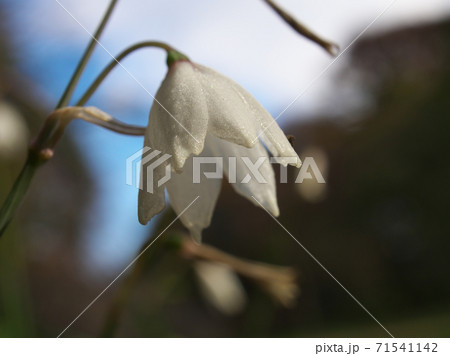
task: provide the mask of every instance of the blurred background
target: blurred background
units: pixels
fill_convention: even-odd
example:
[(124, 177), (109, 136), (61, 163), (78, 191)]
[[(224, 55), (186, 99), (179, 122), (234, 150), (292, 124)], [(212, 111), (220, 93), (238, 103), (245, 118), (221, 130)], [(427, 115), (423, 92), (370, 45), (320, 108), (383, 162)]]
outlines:
[[(290, 183), (278, 185), (280, 221), (395, 337), (450, 337), (450, 260), (449, 177), (448, 155), (450, 148), (450, 2), (442, 0), (418, 1), (386, 1), (277, 1), (284, 8), (321, 35), (345, 48), (373, 21), (373, 25), (334, 62), (321, 48), (294, 33), (264, 2), (231, 0), (153, 1), (120, 1), (100, 41), (112, 55), (140, 40), (153, 39), (168, 42), (198, 62), (226, 74), (251, 92), (276, 117), (297, 98), (278, 120), (286, 133), (296, 136), (295, 147), (301, 158), (314, 156), (328, 184), (294, 183), (296, 169), (289, 170)], [(132, 261), (144, 243), (161, 232), (172, 217), (170, 209), (144, 228), (137, 221), (137, 189), (125, 184), (125, 159), (142, 147), (142, 139), (119, 135), (75, 121), (59, 143), (54, 158), (39, 171), (20, 210), (0, 242), (0, 337), (55, 337)], [(202, 289), (196, 264), (175, 250), (156, 243), (139, 265), (140, 273), (132, 272), (117, 281), (67, 332), (64, 336), (185, 337), (376, 337), (389, 336), (265, 212), (239, 196), (225, 183), (210, 228), (204, 231), (204, 243), (243, 258), (292, 267), (298, 270), (301, 293), (292, 309), (283, 308), (252, 282), (242, 279), (247, 305), (231, 315), (217, 309)], [(28, 143), (59, 99), (90, 37), (86, 31), (93, 33), (107, 5), (107, 0), (42, 0), (38, 2), (0, 0), (0, 199), (2, 203), (24, 162)], [(103, 84), (90, 103), (128, 123), (146, 125), (152, 98), (120, 67)], [(142, 50), (122, 62), (149, 92), (155, 93), (166, 72), (164, 53), (158, 50)], [(97, 48), (74, 97), (79, 97), (111, 57), (101, 48)], [(171, 231), (183, 231), (178, 222)]]

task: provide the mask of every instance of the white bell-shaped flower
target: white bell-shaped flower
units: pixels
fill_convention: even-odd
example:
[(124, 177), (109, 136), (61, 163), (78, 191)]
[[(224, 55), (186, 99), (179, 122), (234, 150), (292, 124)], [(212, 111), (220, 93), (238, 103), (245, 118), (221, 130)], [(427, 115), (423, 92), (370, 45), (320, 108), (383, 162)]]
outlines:
[[(228, 78), (210, 69), (184, 59), (170, 64), (168, 73), (156, 95), (150, 114), (144, 142), (144, 146), (171, 156), (152, 170), (151, 182), (149, 182), (148, 170), (142, 167), (140, 192), (138, 206), (139, 221), (144, 225), (165, 207), (165, 187), (168, 193), (170, 202), (177, 215), (184, 211), (195, 198), (199, 197), (179, 218), (198, 242), (201, 238), (201, 231), (209, 226), (221, 185), (221, 179), (209, 179), (200, 171), (200, 183), (193, 183), (193, 156), (221, 157), (223, 162), (223, 171), (228, 177), (232, 169), (235, 176), (231, 184), (237, 192), (259, 206), (258, 202), (274, 215), (280, 215), (277, 203), (274, 172), (263, 143), (280, 163), (300, 166), (301, 162), (285, 135), (268, 112), (243, 88)], [(242, 157), (252, 162), (265, 158), (258, 168), (263, 180), (245, 179), (252, 173)], [(158, 186), (157, 182), (166, 176), (166, 168), (169, 164), (172, 170), (171, 178), (164, 184)], [(235, 165), (229, 168), (230, 156)], [(153, 184), (152, 189), (148, 189), (147, 184)]]

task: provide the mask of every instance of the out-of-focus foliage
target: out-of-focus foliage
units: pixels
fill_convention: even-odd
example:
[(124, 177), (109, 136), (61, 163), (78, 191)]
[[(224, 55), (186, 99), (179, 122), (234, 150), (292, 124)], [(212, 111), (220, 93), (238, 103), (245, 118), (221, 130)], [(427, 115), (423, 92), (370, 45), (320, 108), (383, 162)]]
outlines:
[[(58, 147), (57, 153), (51, 163), (43, 167), (38, 173), (17, 216), (0, 240), (0, 336), (52, 336), (60, 325), (73, 316), (69, 306), (72, 297), (78, 304), (79, 294), (84, 291), (80, 265), (76, 263), (78, 250), (80, 223), (89, 204), (91, 192), (91, 182), (77, 149), (69, 137), (65, 137)], [(31, 81), (16, 69), (13, 47), (5, 28), (0, 29), (0, 129), (1, 148), (0, 159), (0, 202), (3, 202), (22, 166), (26, 157), (27, 145), (31, 134), (35, 134), (41, 124), (50, 111), (50, 107)]]

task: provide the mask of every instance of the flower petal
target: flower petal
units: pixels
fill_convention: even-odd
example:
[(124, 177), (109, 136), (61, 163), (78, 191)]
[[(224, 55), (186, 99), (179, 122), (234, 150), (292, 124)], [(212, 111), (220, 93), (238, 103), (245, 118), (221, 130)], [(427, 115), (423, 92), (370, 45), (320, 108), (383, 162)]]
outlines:
[[(222, 180), (221, 178), (206, 178), (203, 173), (204, 165), (200, 165), (200, 183), (194, 183), (193, 176), (193, 164), (194, 156), (187, 159), (182, 173), (174, 173), (167, 184), (167, 188), (170, 202), (175, 212), (179, 214), (185, 209), (197, 198), (197, 200), (180, 216), (180, 220), (190, 231), (193, 238), (199, 243), (201, 242), (201, 234), (202, 230), (210, 225), (211, 220), (218, 196), (220, 192)], [(203, 154), (210, 156), (210, 152), (205, 148)]]
[[(227, 176), (230, 183), (236, 192), (245, 197), (254, 204), (260, 208), (260, 204), (275, 216), (279, 216), (279, 210), (277, 202), (275, 176), (266, 150), (258, 139), (255, 147), (251, 148), (243, 147), (212, 136), (208, 134), (205, 144), (210, 148), (213, 155), (219, 157), (223, 157), (223, 166), (224, 172)], [(252, 171), (249, 166), (257, 173), (259, 172), (264, 179), (264, 181), (260, 179)], [(258, 160), (263, 162), (259, 165)]]
[(151, 218), (163, 210), (165, 206), (164, 184), (158, 186), (161, 181), (166, 175), (166, 168), (168, 163), (167, 161), (163, 162), (154, 168), (148, 170), (144, 160), (141, 162), (145, 163), (141, 165), (141, 175), (140, 188), (138, 198), (138, 219), (141, 224), (146, 225)]
[(172, 155), (171, 163), (173, 168), (178, 172), (182, 170), (185, 160), (192, 154), (200, 154), (203, 149), (208, 123), (208, 112), (201, 85), (197, 79), (198, 75), (191, 62), (185, 61), (178, 61), (171, 66), (168, 73), (156, 95), (150, 113), (146, 134), (146, 142), (150, 147)]
[(195, 64), (199, 80), (202, 86), (208, 108), (209, 118), (208, 131), (218, 137), (226, 140), (249, 148), (255, 145), (257, 137), (257, 127), (253, 111), (241, 94), (235, 88), (237, 84), (230, 79), (211, 69), (197, 64)]
[[(278, 161), (284, 165), (290, 164), (300, 168), (301, 161), (297, 154), (283, 132), (270, 114), (253, 96), (235, 82), (230, 81), (236, 92), (238, 92), (242, 99), (253, 112), (253, 116), (256, 120), (261, 131), (260, 136), (262, 140), (274, 157), (281, 157)], [(283, 159), (284, 156), (287, 159)]]

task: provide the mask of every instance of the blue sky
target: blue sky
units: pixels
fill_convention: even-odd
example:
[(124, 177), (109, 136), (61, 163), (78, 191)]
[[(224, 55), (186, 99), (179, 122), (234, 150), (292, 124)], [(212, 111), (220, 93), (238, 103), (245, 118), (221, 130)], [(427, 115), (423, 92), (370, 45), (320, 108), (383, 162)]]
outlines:
[[(176, 0), (166, 1), (121, 0), (100, 41), (113, 55), (137, 41), (153, 39), (166, 42), (186, 53), (193, 60), (225, 74), (246, 88), (276, 117), (301, 93), (305, 92), (280, 118), (281, 125), (293, 117), (305, 116), (329, 109), (325, 102), (334, 102), (345, 93), (335, 75), (345, 65), (347, 58), (345, 54), (317, 80), (318, 76), (333, 60), (320, 48), (297, 35), (273, 13), (262, 1), (222, 0)], [(131, 260), (151, 226), (143, 227), (137, 221), (137, 188), (125, 185), (125, 159), (142, 147), (142, 138), (121, 136), (83, 123), (75, 123), (69, 130), (69, 134), (74, 136), (88, 163), (97, 184), (97, 196), (89, 218), (85, 223), (83, 253), (89, 266), (102, 271), (119, 270)], [(57, 0), (22, 1), (2, 0), (10, 9), (8, 24), (11, 28), (17, 45), (17, 57), (22, 68), (37, 84), (48, 99), (49, 111), (55, 105), (90, 38), (80, 23), (92, 34), (107, 5), (107, 0)], [(344, 48), (393, 1), (324, 0), (314, 1), (278, 0), (279, 4), (324, 37), (332, 40)], [(90, 103), (127, 122), (140, 125), (146, 124), (152, 99), (123, 69), (117, 68), (101, 87)], [(448, 16), (450, 12), (450, 2), (446, 0), (398, 0), (367, 32), (371, 33)], [(151, 93), (155, 93), (166, 72), (164, 52), (155, 50), (142, 50), (123, 61), (123, 65)], [(111, 58), (102, 48), (97, 48), (77, 91), (76, 97)], [(62, 8), (60, 3), (72, 14), (76, 21)]]

